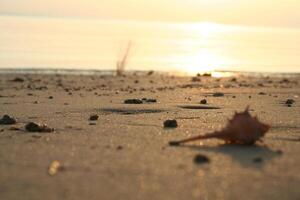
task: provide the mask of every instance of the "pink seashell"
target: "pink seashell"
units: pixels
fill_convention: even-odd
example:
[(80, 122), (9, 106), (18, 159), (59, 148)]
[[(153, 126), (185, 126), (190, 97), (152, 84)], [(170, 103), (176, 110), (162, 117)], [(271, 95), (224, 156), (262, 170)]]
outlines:
[(252, 145), (263, 137), (270, 128), (270, 126), (259, 121), (256, 117), (252, 117), (249, 112), (249, 107), (247, 107), (245, 111), (238, 113), (236, 112), (232, 119), (228, 121), (228, 123), (226, 127), (220, 131), (217, 131), (203, 135), (198, 136), (186, 139), (177, 141), (170, 141), (169, 144), (172, 145), (179, 145), (188, 142), (212, 138), (215, 138), (223, 140), (227, 143), (239, 144)]

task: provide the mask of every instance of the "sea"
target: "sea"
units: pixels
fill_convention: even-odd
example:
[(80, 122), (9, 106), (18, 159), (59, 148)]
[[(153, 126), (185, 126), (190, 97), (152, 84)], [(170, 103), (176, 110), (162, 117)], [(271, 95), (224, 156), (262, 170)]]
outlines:
[(119, 20), (92, 18), (68, 18), (14, 15), (0, 15), (0, 71), (19, 70), (77, 71), (96, 71), (115, 70), (119, 61), (124, 61), (125, 70), (175, 72), (186, 74), (191, 74), (211, 71), (232, 72), (263, 73), (286, 73), (291, 74), (300, 72), (300, 29), (294, 28), (270, 27), (262, 27), (220, 24), (209, 22), (198, 22), (176, 23), (145, 21)]

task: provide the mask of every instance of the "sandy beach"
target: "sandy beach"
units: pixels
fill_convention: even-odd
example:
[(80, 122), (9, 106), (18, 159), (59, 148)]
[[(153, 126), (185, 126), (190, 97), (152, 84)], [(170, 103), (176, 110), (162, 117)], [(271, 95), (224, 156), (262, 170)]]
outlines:
[[(0, 117), (6, 114), (16, 119), (17, 123), (10, 125), (0, 125), (0, 199), (31, 199), (101, 199), (106, 200), (127, 199), (160, 200), (205, 199), (259, 199), (300, 200), (300, 175), (299, 171), (300, 161), (300, 77), (238, 77), (216, 78), (207, 76), (191, 77), (178, 77), (155, 73), (121, 76), (92, 75), (0, 74)], [(212, 139), (194, 142), (180, 146), (169, 146), (169, 141), (206, 133), (223, 128), (236, 111), (242, 111), (249, 105), (251, 115), (256, 115), (261, 121), (273, 126), (261, 142), (257, 142), (255, 146), (226, 145), (220, 140)], [(53, 128), (54, 132), (30, 132), (25, 129), (25, 125), (30, 122), (41, 123)], [(164, 129), (163, 122), (169, 119), (176, 119), (178, 128)], [(141, 99), (141, 104), (124, 104), (125, 99)], [(195, 156), (200, 154), (208, 159), (204, 162), (195, 162)], [(60, 163), (52, 175), (49, 171), (54, 161)], [(90, 120), (90, 115), (98, 115), (98, 120)], [(292, 99), (294, 103), (286, 104), (287, 99)], [(207, 104), (199, 104), (204, 98)], [(217, 92), (223, 95), (213, 95)]]

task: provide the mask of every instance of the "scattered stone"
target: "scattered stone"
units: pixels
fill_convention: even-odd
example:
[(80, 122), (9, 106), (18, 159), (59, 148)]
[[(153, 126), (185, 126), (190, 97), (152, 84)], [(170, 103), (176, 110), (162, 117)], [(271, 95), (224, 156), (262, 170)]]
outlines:
[(40, 124), (33, 122), (28, 122), (30, 123), (26, 124), (25, 129), (29, 132), (53, 132), (54, 130), (54, 129), (49, 127), (45, 124)]
[(28, 96), (33, 96), (33, 93), (27, 93)]
[(59, 161), (55, 160), (56, 161), (52, 161), (49, 166), (48, 170), (48, 174), (51, 176), (52, 176), (56, 175), (58, 171), (63, 171), (65, 168), (61, 165)]
[(47, 98), (52, 99), (53, 99), (53, 96), (50, 96)]
[(149, 76), (154, 74), (154, 71), (152, 70), (147, 73), (148, 77)]
[(10, 81), (13, 82), (24, 82), (24, 79), (19, 77), (17, 77), (12, 80)]
[(126, 99), (124, 102), (124, 104), (143, 104), (143, 101), (140, 99)]
[(211, 162), (210, 161), (210, 159), (206, 156), (201, 154), (197, 154), (194, 158), (194, 163), (197, 164), (203, 164)]
[(9, 125), (16, 124), (17, 120), (16, 122), (16, 119), (8, 115), (4, 115), (2, 118), (1, 120), (0, 118), (0, 124), (3, 125)]
[(90, 122), (89, 125), (96, 125), (96, 123), (94, 122)]
[(89, 120), (94, 121), (98, 120), (99, 116), (96, 114), (94, 114), (90, 116), (89, 119)]
[(224, 95), (224, 93), (219, 92), (215, 92), (214, 94), (213, 92), (213, 97), (223, 97)]
[(202, 99), (200, 102), (200, 104), (207, 104), (207, 100), (206, 99)]
[(115, 149), (120, 150), (124, 149), (122, 148), (124, 147), (120, 145)]
[(234, 96), (233, 94), (232, 98), (236, 98), (235, 94)]
[(148, 103), (156, 103), (158, 101), (155, 99), (145, 99), (144, 101)]
[(247, 97), (250, 99), (253, 97), (250, 95)]
[(294, 104), (295, 102), (295, 100), (293, 99), (287, 99), (285, 103), (285, 104), (290, 105)]
[(259, 157), (255, 158), (253, 160), (254, 163), (262, 163), (263, 161), (263, 159)]
[(39, 104), (39, 102), (37, 101), (32, 102), (35, 104)]
[(230, 78), (230, 82), (237, 82), (237, 79), (236, 78), (232, 78), (231, 80)]
[(176, 120), (167, 120), (165, 121), (164, 122), (164, 127), (167, 128), (176, 128), (178, 125)]
[(266, 93), (264, 92), (259, 92), (258, 95), (266, 95)]
[(198, 77), (192, 77), (191, 81), (194, 82), (201, 82), (201, 79)]
[(211, 77), (213, 75), (210, 73), (205, 73), (201, 76), (207, 77)]

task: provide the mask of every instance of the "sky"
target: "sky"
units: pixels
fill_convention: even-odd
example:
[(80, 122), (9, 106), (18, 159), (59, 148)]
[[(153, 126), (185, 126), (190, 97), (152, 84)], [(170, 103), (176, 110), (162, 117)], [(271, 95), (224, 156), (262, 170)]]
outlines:
[(287, 27), (295, 27), (300, 28), (300, 0), (0, 0), (0, 15), (29, 15), (38, 16), (61, 17), (96, 18), (107, 19), (146, 20), (153, 21), (182, 22), (208, 22), (245, 25), (260, 26)]

